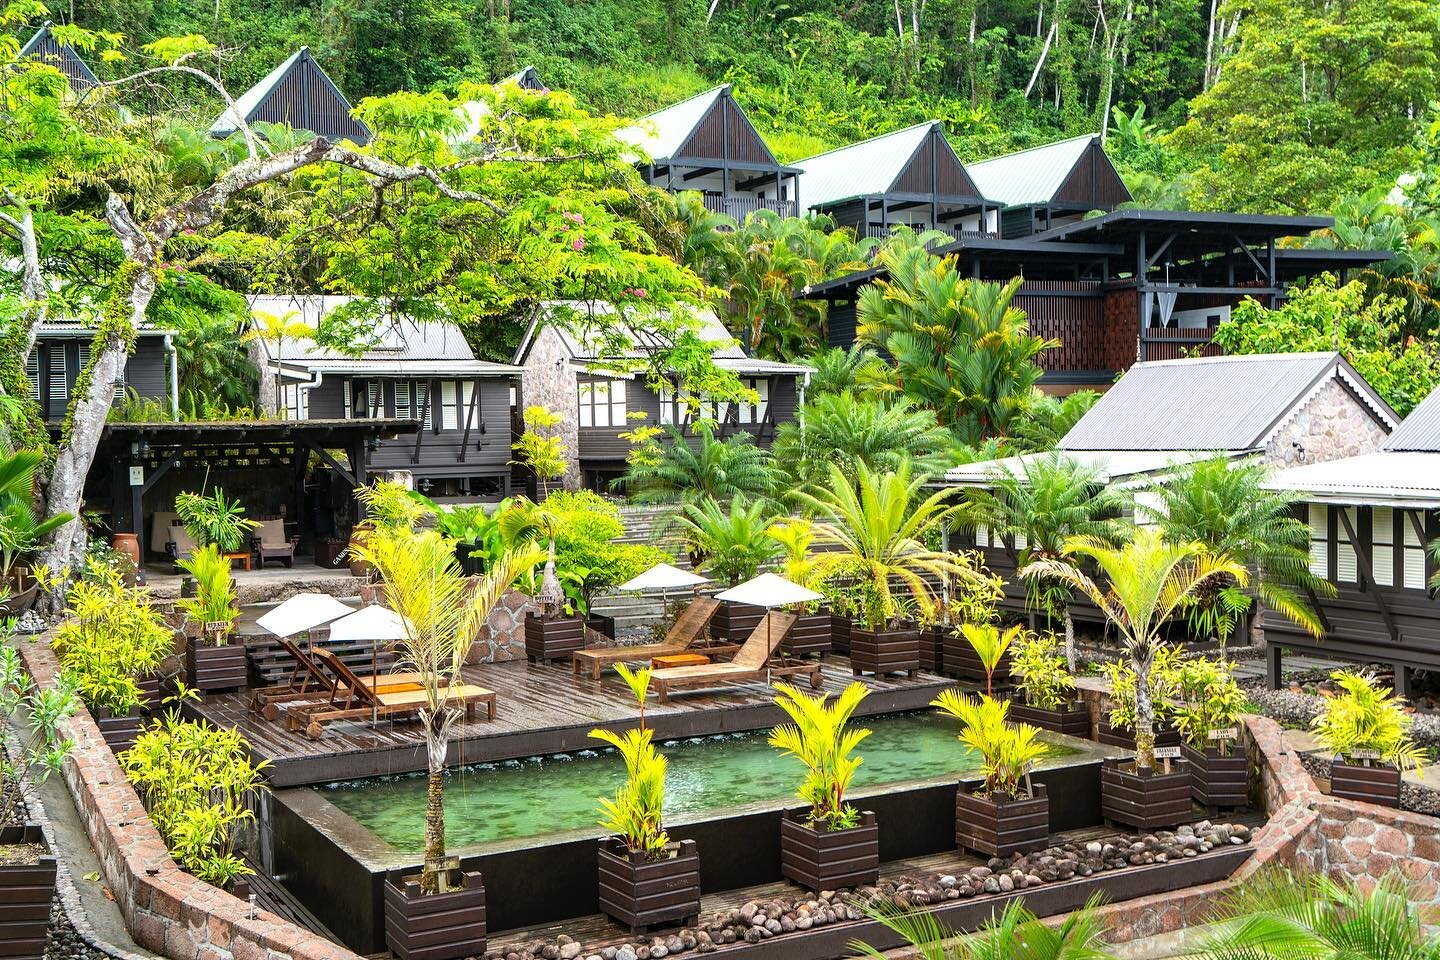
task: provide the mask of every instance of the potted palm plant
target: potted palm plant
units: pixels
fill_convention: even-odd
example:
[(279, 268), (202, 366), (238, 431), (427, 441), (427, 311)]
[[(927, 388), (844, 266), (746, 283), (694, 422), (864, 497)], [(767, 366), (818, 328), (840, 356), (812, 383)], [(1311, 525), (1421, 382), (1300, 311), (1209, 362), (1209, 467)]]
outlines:
[(925, 476), (913, 474), (908, 459), (893, 473), (876, 473), (860, 463), (854, 480), (832, 463), (828, 482), (813, 493), (800, 492), (797, 497), (823, 519), (815, 525), (818, 539), (834, 547), (816, 556), (817, 570), (827, 579), (835, 577), (854, 581), (858, 620), (850, 631), (849, 645), (852, 670), (857, 674), (913, 673), (919, 670), (919, 627), (902, 622), (903, 608), (892, 584), (899, 583), (917, 607), (923, 609), (937, 602), (930, 582), (968, 580), (976, 574), (961, 556), (932, 549), (926, 545), (951, 514), (949, 489), (921, 497)]
[[(1186, 762), (1163, 757), (1163, 769), (1156, 770), (1155, 711), (1151, 695), (1151, 674), (1161, 629), (1197, 591), (1219, 578), (1232, 577), (1242, 585), (1249, 579), (1246, 567), (1228, 557), (1209, 555), (1197, 544), (1168, 542), (1153, 528), (1137, 528), (1120, 548), (1090, 536), (1067, 539), (1060, 559), (1039, 559), (1024, 570), (1025, 575), (1052, 576), (1066, 581), (1093, 601), (1117, 629), (1136, 677), (1134, 704), (1135, 756), (1134, 761), (1106, 760), (1102, 768), (1102, 813), (1107, 819), (1145, 829), (1171, 826), (1184, 820), (1190, 812), (1190, 774)], [(1072, 561), (1083, 558), (1094, 563), (1106, 579), (1103, 587)]]
[(59, 770), (73, 744), (60, 731), (61, 724), (78, 709), (74, 689), (65, 680), (53, 687), (39, 688), (24, 671), (17, 650), (0, 644), (0, 729), (6, 730), (8, 743), (0, 747), (0, 946), (10, 960), (43, 960), (46, 950), (52, 903), (56, 890), (56, 861), (47, 847), (41, 827), (31, 820), (29, 801), (32, 789)]
[[(1109, 684), (1109, 707), (1097, 724), (1097, 742), (1135, 751), (1136, 674), (1133, 665), (1126, 661), (1111, 661), (1100, 665), (1101, 672)], [(1155, 745), (1162, 748), (1179, 747), (1181, 739), (1172, 722), (1171, 716), (1175, 671), (1183, 656), (1181, 648), (1175, 644), (1157, 643), (1152, 655), (1147, 684), (1154, 723)]]
[[(810, 554), (814, 538), (813, 522), (803, 518), (791, 518), (771, 525), (766, 534), (781, 546), (784, 554), (783, 575), (791, 581), (807, 588), (818, 591), (822, 584), (816, 563)], [(832, 611), (816, 601), (795, 606), (797, 619), (781, 651), (787, 656), (796, 657), (815, 654), (822, 658), (832, 650)]]
[(922, 669), (959, 677), (959, 669), (952, 671), (946, 664), (946, 649), (951, 651), (950, 656), (958, 661), (968, 663), (974, 650), (959, 631), (962, 624), (986, 624), (994, 621), (998, 615), (997, 604), (1003, 597), (1004, 581), (983, 571), (983, 556), (978, 551), (959, 554), (974, 572), (972, 576), (947, 583), (943, 602), (918, 607), (921, 652), (920, 661)]
[(426, 741), (428, 800), (426, 807), (424, 861), (419, 874), (407, 869), (389, 872), (385, 884), (386, 941), (396, 956), (448, 960), (485, 953), (485, 889), (479, 872), (464, 870), (446, 854), (444, 804), (445, 764), (451, 732), (464, 711), (447, 691), (462, 684), (461, 668), (478, 629), (521, 571), (532, 569), (543, 556), (537, 548), (519, 548), (495, 560), (485, 578), (466, 578), (459, 569), (452, 541), (433, 530), (416, 532), (404, 526), (375, 529), (356, 550), (383, 582), (388, 603), (406, 625), (406, 636), (398, 645), (398, 668), (419, 674), (426, 704), (420, 714)]
[(1049, 802), (1043, 784), (1032, 784), (1029, 774), (1035, 762), (1044, 757), (1048, 749), (1034, 726), (1006, 722), (1010, 704), (984, 695), (974, 698), (946, 689), (931, 704), (961, 723), (960, 741), (980, 753), (984, 780), (978, 787), (960, 783), (956, 796), (956, 845), (985, 855), (1004, 857), (1045, 847), (1049, 836)]
[(176, 513), (189, 536), (199, 545), (213, 545), (223, 554), (235, 554), (248, 550), (251, 533), (258, 527), (258, 523), (245, 517), (243, 507), (238, 500), (230, 501), (219, 487), (209, 496), (184, 491), (175, 498)]
[[(500, 515), (499, 526), (504, 542), (514, 544), (546, 544), (545, 560), (535, 598), (539, 606), (539, 612), (527, 612), (525, 619), (525, 643), (527, 659), (540, 663), (566, 659), (585, 644), (585, 626), (583, 614), (566, 609), (566, 597), (556, 567), (556, 539), (563, 520), (560, 514), (520, 498)], [(533, 580), (533, 570), (524, 572)]]
[[(773, 509), (763, 500), (748, 501), (738, 492), (726, 507), (712, 498), (684, 505), (676, 523), (688, 546), (693, 567), (733, 586), (753, 577), (780, 552), (780, 545), (767, 534), (773, 519)], [(710, 637), (728, 643), (738, 643), (747, 638), (759, 624), (765, 612), (764, 608), (748, 604), (722, 603), (710, 621)]]
[(947, 643), (944, 656), (947, 675), (985, 681), (987, 694), (993, 695), (995, 683), (1009, 683), (1011, 675), (1010, 651), (1012, 646), (1025, 632), (1023, 626), (1014, 624), (1002, 630), (992, 623), (963, 623)]
[(1218, 659), (1195, 658), (1178, 663), (1173, 673), (1176, 703), (1172, 710), (1174, 726), (1182, 739), (1182, 755), (1190, 765), (1192, 777), (1191, 793), (1195, 801), (1209, 808), (1234, 808), (1246, 805), (1249, 797), (1249, 760), (1244, 751), (1237, 748), (1238, 728), (1247, 698), (1233, 677), (1234, 663)]
[(804, 766), (807, 772), (797, 795), (810, 806), (781, 814), (781, 875), (813, 891), (856, 887), (878, 881), (880, 840), (874, 812), (858, 811), (844, 799), (862, 759), (852, 754), (871, 731), (846, 728), (851, 714), (870, 691), (857, 681), (849, 685), (832, 704), (826, 694), (809, 695), (786, 683), (776, 683), (776, 702), (792, 720), (773, 729), (768, 742), (785, 755), (796, 757)]
[(1010, 716), (1017, 720), (1048, 730), (1085, 739), (1090, 736), (1090, 717), (1085, 702), (1074, 699), (1076, 686), (1054, 632), (1028, 633), (1016, 642), (1011, 660), (1012, 672), (1019, 682), (1010, 709)]
[(1392, 693), (1381, 687), (1371, 674), (1340, 670), (1331, 674), (1341, 693), (1326, 700), (1324, 711), (1311, 722), (1315, 735), (1325, 749), (1333, 755), (1331, 770), (1331, 792), (1333, 796), (1396, 807), (1400, 805), (1401, 778), (1403, 771), (1421, 767), (1423, 752), (1408, 735), (1412, 720)]
[(179, 565), (196, 581), (195, 596), (176, 600), (176, 606), (186, 615), (186, 674), (191, 688), (203, 692), (234, 689), (245, 686), (247, 679), (246, 649), (243, 643), (230, 643), (230, 636), (239, 614), (230, 560), (216, 543), (210, 543), (196, 550), (189, 558), (179, 561)]
[(592, 730), (589, 735), (618, 749), (624, 761), (628, 777), (611, 800), (601, 798), (601, 825), (613, 834), (597, 850), (600, 910), (634, 932), (662, 923), (685, 922), (699, 917), (701, 891), (698, 853), (693, 840), (672, 841), (662, 826), (666, 758), (654, 748), (652, 730), (641, 727), (619, 734), (603, 729)]

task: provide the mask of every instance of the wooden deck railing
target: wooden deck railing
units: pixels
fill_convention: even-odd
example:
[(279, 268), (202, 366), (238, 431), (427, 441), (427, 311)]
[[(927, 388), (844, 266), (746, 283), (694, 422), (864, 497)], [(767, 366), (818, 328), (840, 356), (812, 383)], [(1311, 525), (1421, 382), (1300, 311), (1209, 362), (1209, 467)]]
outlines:
[(782, 217), (790, 217), (796, 214), (795, 201), (767, 199), (737, 196), (723, 196), (718, 193), (707, 192), (704, 197), (706, 207), (712, 212), (723, 213), (733, 218), (737, 223), (741, 223), (753, 212), (764, 209), (773, 211)]

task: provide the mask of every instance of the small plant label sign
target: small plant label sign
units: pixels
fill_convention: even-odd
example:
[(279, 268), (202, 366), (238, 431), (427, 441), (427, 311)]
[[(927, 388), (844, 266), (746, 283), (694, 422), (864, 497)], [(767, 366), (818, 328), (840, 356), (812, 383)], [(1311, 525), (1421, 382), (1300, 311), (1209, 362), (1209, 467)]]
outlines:
[(206, 632), (216, 633), (217, 632), (223, 632), (229, 629), (231, 625), (230, 621), (211, 621), (204, 623), (203, 628)]
[(1156, 747), (1153, 752), (1156, 759), (1178, 759), (1181, 755), (1180, 747), (1176, 746), (1169, 746), (1165, 747)]
[(1382, 759), (1379, 751), (1364, 749), (1357, 749), (1349, 752), (1349, 756), (1353, 759), (1370, 761)]
[(1211, 730), (1208, 735), (1208, 738), (1213, 741), (1226, 740), (1232, 740), (1237, 738), (1238, 732), (1237, 728), (1232, 727)]

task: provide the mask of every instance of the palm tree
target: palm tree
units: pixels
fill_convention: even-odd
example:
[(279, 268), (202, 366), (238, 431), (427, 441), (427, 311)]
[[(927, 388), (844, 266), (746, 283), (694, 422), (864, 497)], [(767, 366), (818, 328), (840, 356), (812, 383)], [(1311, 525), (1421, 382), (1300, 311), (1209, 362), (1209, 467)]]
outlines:
[[(1321, 638), (1325, 630), (1312, 606), (1301, 595), (1301, 591), (1334, 597), (1336, 588), (1328, 581), (1311, 573), (1309, 566), (1310, 531), (1306, 523), (1291, 515), (1292, 499), (1283, 493), (1264, 488), (1269, 470), (1260, 463), (1236, 463), (1221, 455), (1182, 466), (1168, 479), (1150, 486), (1157, 505), (1150, 511), (1166, 538), (1178, 543), (1199, 542), (1210, 554), (1225, 554), (1253, 570), (1255, 591), (1265, 604)], [(1190, 604), (1190, 621), (1195, 630), (1215, 634), (1223, 647), (1235, 625), (1239, 612), (1249, 608), (1250, 600), (1235, 584), (1222, 579), (1210, 583)]]
[(813, 369), (807, 388), (807, 400), (817, 399), (825, 395), (864, 390), (895, 390), (893, 374), (888, 364), (871, 348), (857, 343), (847, 348), (835, 347), (815, 352), (802, 361)]
[(757, 446), (749, 433), (739, 432), (723, 440), (716, 439), (710, 426), (702, 422), (693, 427), (698, 442), (693, 448), (681, 428), (667, 426), (670, 442), (664, 445), (657, 461), (633, 463), (618, 483), (640, 503), (680, 502), (692, 503), (707, 499), (729, 499), (738, 494), (751, 498), (770, 496), (780, 485), (784, 477), (769, 452)]
[(1440, 960), (1440, 938), (1427, 930), (1403, 880), (1394, 873), (1381, 877), (1367, 893), (1353, 879), (1339, 883), (1322, 874), (1299, 875), (1277, 870), (1260, 873), (1235, 891), (1223, 905), (1219, 915), (1229, 921), (1221, 932), (1202, 943), (1202, 957), (1212, 960)]
[(245, 341), (258, 340), (269, 346), (275, 369), (275, 403), (278, 416), (282, 403), (281, 380), (279, 365), (284, 344), (288, 341), (314, 340), (316, 330), (297, 318), (299, 314), (295, 311), (288, 311), (280, 316), (258, 310), (253, 313), (258, 324), (243, 335)]
[(804, 427), (797, 422), (783, 424), (777, 433), (773, 450), (776, 463), (788, 470), (797, 488), (805, 486), (805, 479), (823, 475), (828, 463), (839, 464), (848, 477), (855, 477), (861, 464), (877, 472), (892, 472), (907, 458), (922, 472), (938, 472), (949, 464), (954, 435), (937, 424), (934, 412), (918, 407), (906, 397), (888, 404), (872, 397), (845, 392), (823, 395), (806, 404)]
[[(921, 960), (1109, 960), (1114, 956), (1105, 950), (1103, 940), (1106, 925), (1098, 913), (1098, 894), (1081, 908), (1070, 913), (1058, 925), (1043, 921), (1027, 910), (1021, 900), (1011, 900), (1001, 913), (974, 934), (959, 935), (943, 926), (930, 911), (920, 908), (904, 908), (892, 903), (883, 903), (868, 910), (869, 915), (903, 938)], [(860, 941), (853, 941), (850, 949), (874, 960), (884, 960), (890, 955)]]
[(1011, 440), (1015, 448), (1021, 452), (1045, 452), (1055, 449), (1063, 437), (1098, 400), (1101, 394), (1092, 390), (1077, 390), (1063, 397), (1057, 397), (1041, 393), (1035, 394), (1012, 424)]
[(686, 505), (675, 523), (688, 543), (693, 565), (700, 571), (713, 571), (733, 586), (753, 576), (781, 551), (779, 543), (767, 534), (775, 516), (766, 501), (760, 500), (748, 503), (743, 495), (736, 493), (726, 508), (713, 498)]
[[(1227, 556), (1210, 554), (1198, 543), (1173, 543), (1151, 528), (1137, 528), (1121, 548), (1097, 537), (1072, 537), (1066, 541), (1059, 556), (1036, 559), (1021, 571), (1022, 576), (1060, 579), (1088, 597), (1115, 626), (1128, 653), (1136, 678), (1135, 719), (1137, 769), (1148, 771), (1154, 764), (1154, 711), (1151, 695), (1151, 668), (1161, 629), (1167, 620), (1210, 583), (1228, 576), (1245, 585), (1249, 575), (1245, 567)], [(1093, 561), (1106, 581), (1103, 587), (1075, 564), (1075, 559)]]
[[(1038, 559), (1060, 560), (1066, 541), (1079, 536), (1113, 541), (1121, 530), (1119, 517), (1130, 498), (1107, 484), (1098, 469), (1056, 454), (1025, 461), (1021, 474), (1002, 469), (991, 475), (992, 490), (973, 490), (968, 510), (963, 514), (969, 526), (984, 525), (1007, 540), (1025, 544), (1018, 549), (1017, 568), (1024, 569)], [(1048, 617), (1063, 615), (1066, 658), (1072, 673), (1077, 667), (1074, 624), (1069, 605), (1074, 593), (1066, 581), (1051, 577), (1027, 577), (1027, 607), (1045, 612)]]
[(812, 493), (801, 491), (797, 498), (821, 518), (814, 528), (818, 539), (835, 547), (817, 555), (817, 566), (823, 577), (840, 576), (857, 579), (863, 599), (863, 621), (868, 629), (881, 629), (898, 618), (901, 608), (891, 583), (897, 583), (922, 607), (934, 607), (937, 602), (929, 582), (974, 578), (975, 572), (956, 555), (931, 549), (926, 543), (951, 516), (950, 490), (941, 490), (921, 498), (927, 475), (913, 473), (911, 463), (904, 461), (892, 472), (879, 473), (860, 463), (853, 479), (836, 464), (830, 464), (828, 483)]
[(428, 762), (428, 799), (425, 816), (425, 857), (421, 875), (421, 891), (428, 894), (443, 892), (448, 887), (443, 792), (446, 756), (452, 727), (463, 714), (446, 692), (448, 687), (462, 682), (461, 667), (476, 633), (498, 600), (521, 572), (533, 568), (543, 554), (533, 547), (514, 550), (499, 558), (484, 578), (465, 578), (455, 558), (454, 543), (432, 529), (418, 533), (402, 527), (378, 529), (350, 548), (377, 571), (385, 586), (387, 602), (405, 620), (407, 637), (399, 644), (400, 669), (419, 673), (426, 702), (419, 715), (425, 730)]

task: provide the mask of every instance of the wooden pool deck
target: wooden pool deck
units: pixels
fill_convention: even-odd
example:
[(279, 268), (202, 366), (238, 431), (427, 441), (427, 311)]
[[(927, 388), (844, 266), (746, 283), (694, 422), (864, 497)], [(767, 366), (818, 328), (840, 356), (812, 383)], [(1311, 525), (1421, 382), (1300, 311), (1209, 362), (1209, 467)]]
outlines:
[[(488, 762), (570, 751), (594, 746), (586, 735), (596, 726), (622, 727), (638, 723), (639, 712), (625, 684), (610, 670), (598, 682), (575, 676), (569, 664), (543, 665), (516, 661), (465, 667), (465, 680), (497, 692), (498, 710), (495, 721), (479, 718), (458, 723), (451, 741), (450, 764)], [(274, 788), (416, 772), (426, 768), (423, 734), (416, 721), (347, 722), (330, 725), (319, 740), (286, 729), (283, 720), (267, 721), (250, 709), (248, 692), (209, 695), (202, 703), (187, 705), (187, 711), (216, 725), (237, 730), (249, 741), (254, 757), (271, 765), (265, 773)], [(768, 683), (723, 684), (711, 690), (675, 694), (668, 705), (651, 698), (644, 715), (659, 739), (668, 739), (761, 729), (784, 720)], [(924, 709), (940, 690), (966, 684), (922, 671), (914, 676), (858, 677), (872, 692), (856, 712), (860, 716)], [(836, 694), (854, 679), (848, 659), (834, 654), (823, 662), (824, 690)]]

